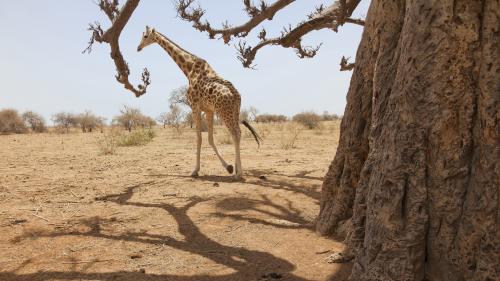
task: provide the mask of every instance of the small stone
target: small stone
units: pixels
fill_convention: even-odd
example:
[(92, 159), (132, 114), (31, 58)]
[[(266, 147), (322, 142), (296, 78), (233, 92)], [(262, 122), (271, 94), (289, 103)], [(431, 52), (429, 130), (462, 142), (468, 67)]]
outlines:
[(282, 274), (274, 272), (273, 272), (266, 274), (262, 275), (262, 278), (280, 279), (283, 277)]
[(258, 177), (260, 178), (259, 179), (263, 180), (267, 180), (267, 177), (263, 175), (262, 175)]
[(219, 187), (220, 186), (219, 183), (216, 182), (212, 185), (215, 187)]
[(134, 254), (130, 255), (130, 258), (133, 259), (137, 259), (142, 258), (142, 255), (138, 254)]
[(27, 220), (25, 219), (16, 219), (11, 223), (14, 224), (21, 224), (27, 222)]
[(141, 273), (145, 274), (146, 272), (144, 268), (140, 268), (139, 271)]

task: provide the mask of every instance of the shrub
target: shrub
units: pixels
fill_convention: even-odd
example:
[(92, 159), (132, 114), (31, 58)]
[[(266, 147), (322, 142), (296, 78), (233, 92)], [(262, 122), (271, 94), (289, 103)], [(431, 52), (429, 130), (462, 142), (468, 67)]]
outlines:
[(15, 134), (24, 133), (28, 130), (27, 129), (23, 120), (19, 115), (17, 111), (12, 109), (5, 109), (0, 111), (0, 133), (2, 134), (17, 133)]
[(256, 116), (254, 121), (258, 123), (269, 123), (273, 122), (276, 123), (285, 122), (289, 119), (287, 117), (283, 115), (266, 114), (262, 114)]
[(22, 114), (22, 118), (27, 127), (29, 127), (33, 132), (37, 132), (39, 133), (44, 132), (47, 130), (44, 118), (39, 114), (36, 113), (32, 111), (27, 111)]
[(82, 113), (75, 117), (76, 118), (76, 122), (80, 127), (83, 133), (90, 132), (97, 128), (101, 128), (101, 132), (105, 124), (105, 118), (96, 116), (96, 115), (89, 111), (84, 111), (86, 112)]
[(313, 112), (303, 112), (298, 114), (294, 115), (292, 120), (304, 126), (309, 129), (313, 129), (318, 127), (320, 125), (321, 117), (317, 114)]
[(120, 143), (120, 140), (122, 136), (117, 130), (113, 129), (112, 130), (106, 133), (105, 133), (103, 137), (99, 139), (97, 143), (101, 154), (106, 155), (114, 155), (116, 152), (117, 147)]
[(138, 109), (125, 106), (122, 110), (120, 110), (121, 114), (117, 116), (113, 119), (113, 123), (122, 126), (130, 132), (134, 129), (138, 127), (147, 128), (151, 128), (156, 124), (155, 120), (150, 117), (146, 116)]
[(140, 129), (142, 130), (137, 130), (129, 133), (121, 135), (121, 136), (119, 140), (119, 146), (139, 146), (144, 145), (152, 141), (156, 134), (155, 133), (152, 129)]
[(54, 115), (53, 114), (52, 120), (54, 124), (54, 125), (59, 132), (64, 132), (68, 133), (70, 128), (78, 125), (78, 118), (74, 114), (65, 112), (60, 112)]
[(177, 133), (181, 134), (182, 132), (182, 128), (184, 124), (185, 114), (183, 113), (181, 108), (176, 104), (171, 104), (170, 107), (170, 111), (168, 112), (163, 113), (159, 116), (157, 120), (158, 120), (162, 123), (164, 128), (167, 125), (174, 127), (176, 129)]
[(233, 144), (233, 138), (230, 132), (225, 128), (222, 129), (222, 134), (218, 134), (217, 139), (217, 141), (221, 144)]
[(281, 132), (281, 148), (285, 150), (296, 148), (296, 142), (300, 134), (300, 127), (298, 124), (294, 123), (290, 123), (286, 128), (286, 130)]
[(324, 111), (322, 116), (321, 117), (322, 121), (333, 121), (341, 119), (341, 116), (340, 116), (336, 114), (329, 114), (329, 112), (328, 111)]

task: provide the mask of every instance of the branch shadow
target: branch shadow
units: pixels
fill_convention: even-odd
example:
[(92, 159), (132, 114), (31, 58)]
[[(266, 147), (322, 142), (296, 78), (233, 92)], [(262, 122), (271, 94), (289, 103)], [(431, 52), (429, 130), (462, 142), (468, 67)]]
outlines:
[(301, 194), (315, 200), (318, 204), (321, 196), (321, 191), (316, 190), (321, 184), (317, 184), (299, 185), (294, 183), (288, 180), (280, 179), (270, 179), (265, 175), (277, 176), (289, 178), (296, 178), (305, 179), (302, 177), (298, 177), (295, 175), (289, 176), (291, 175), (282, 174), (275, 172), (271, 170), (263, 170), (253, 169), (248, 171), (249, 174), (255, 178), (260, 180), (248, 182), (250, 183), (270, 188), (275, 189), (283, 190), (298, 194)]
[[(216, 204), (216, 207), (228, 211), (252, 211), (267, 216), (273, 217), (273, 219), (263, 219), (245, 216), (240, 214), (228, 214), (221, 212), (217, 212), (213, 215), (219, 218), (228, 218), (239, 221), (246, 221), (251, 223), (271, 226), (279, 228), (292, 229), (314, 229), (313, 224), (302, 216), (300, 210), (294, 207), (292, 202), (286, 198), (287, 203), (286, 207), (273, 202), (265, 195), (261, 195), (261, 199), (258, 200), (254, 199), (235, 197), (223, 199)], [(272, 211), (264, 209), (272, 209)]]
[(234, 270), (234, 273), (222, 276), (201, 275), (183, 276), (164, 274), (152, 274), (130, 271), (120, 271), (105, 273), (90, 273), (73, 270), (68, 272), (62, 271), (47, 271), (23, 274), (19, 273), (15, 270), (10, 272), (0, 272), (0, 280), (50, 280), (54, 279), (75, 280), (122, 280), (126, 281), (139, 280), (162, 280), (185, 281), (204, 280), (211, 281), (234, 280), (272, 280), (265, 276), (272, 271), (281, 274), (287, 280), (306, 281), (306, 279), (296, 276), (291, 272), (296, 268), (292, 263), (266, 252), (231, 246), (223, 245), (211, 239), (202, 233), (198, 227), (188, 215), (188, 211), (198, 204), (207, 200), (199, 197), (187, 198), (187, 202), (180, 207), (165, 203), (146, 203), (131, 201), (134, 194), (142, 184), (129, 187), (122, 193), (103, 196), (95, 199), (115, 203), (122, 206), (130, 206), (163, 210), (175, 219), (179, 233), (183, 236), (185, 240), (181, 240), (165, 235), (151, 234), (146, 231), (111, 234), (107, 233), (104, 226), (113, 221), (99, 217), (86, 218), (77, 221), (85, 227), (86, 231), (78, 230), (41, 231), (37, 233), (29, 232), (16, 237), (11, 241), (15, 243), (28, 239), (53, 238), (75, 236), (124, 241), (156, 245), (163, 245), (204, 257), (214, 262), (225, 266)]
[[(217, 183), (223, 182), (226, 183), (230, 183), (239, 182), (247, 184), (253, 184), (274, 189), (283, 190), (298, 194), (301, 194), (313, 199), (319, 203), (321, 195), (320, 191), (314, 190), (321, 185), (319, 184), (310, 184), (307, 186), (303, 186), (295, 184), (288, 180), (268, 179), (270, 178), (260, 179), (265, 175), (270, 175), (291, 178), (322, 180), (322, 178), (313, 178), (301, 176), (302, 172), (296, 175), (279, 174), (271, 170), (264, 170), (252, 169), (247, 171), (251, 178), (247, 178), (242, 181), (236, 180), (231, 176), (225, 176), (205, 175), (194, 178), (196, 180)], [(151, 174), (148, 176), (161, 178), (170, 177), (194, 179), (190, 176), (186, 175), (166, 174)], [(304, 173), (310, 173), (310, 171)]]

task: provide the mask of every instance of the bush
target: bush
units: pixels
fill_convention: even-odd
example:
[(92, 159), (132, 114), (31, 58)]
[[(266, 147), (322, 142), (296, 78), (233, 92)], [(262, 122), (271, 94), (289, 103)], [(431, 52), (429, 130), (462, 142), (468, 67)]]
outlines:
[(137, 130), (129, 133), (121, 135), (121, 136), (118, 143), (119, 146), (139, 146), (144, 145), (152, 141), (152, 139), (156, 136), (155, 132), (151, 129), (140, 129), (142, 130)]
[(322, 116), (321, 117), (322, 121), (333, 121), (341, 119), (341, 116), (340, 116), (336, 114), (329, 114), (328, 111), (324, 111)]
[(276, 123), (285, 122), (289, 119), (287, 117), (283, 115), (266, 114), (262, 114), (256, 116), (254, 121), (258, 123), (272, 123), (270, 122)]
[(150, 128), (156, 124), (155, 120), (150, 117), (146, 116), (138, 109), (125, 106), (122, 110), (120, 110), (121, 114), (117, 116), (113, 119), (113, 123), (122, 126), (130, 132), (134, 129), (138, 127), (146, 128)]
[(31, 131), (39, 133), (44, 132), (47, 130), (44, 118), (40, 115), (32, 111), (27, 111), (22, 114), (22, 118), (26, 126), (30, 128), (32, 130)]
[(72, 127), (76, 127), (78, 124), (78, 120), (77, 116), (71, 113), (64, 112), (60, 112), (54, 115), (53, 114), (52, 120), (54, 124), (54, 125), (59, 132), (64, 132), (68, 133), (70, 128)]
[(104, 136), (98, 140), (98, 146), (101, 153), (101, 154), (106, 155), (114, 155), (116, 152), (117, 147), (120, 143), (120, 140), (122, 136), (116, 129), (112, 129), (112, 130), (104, 134)]
[(12, 109), (5, 109), (0, 111), (0, 133), (2, 134), (17, 133), (15, 134), (24, 133), (28, 130), (27, 129), (23, 120), (19, 115), (17, 111)]
[[(170, 110), (171, 111), (162, 113), (157, 119), (160, 123), (162, 123), (164, 128), (168, 125), (174, 127), (179, 135), (180, 134), (182, 133), (182, 128), (184, 124), (185, 115), (181, 108), (176, 104), (171, 104), (170, 106)], [(192, 116), (189, 117), (192, 118)]]
[(317, 114), (313, 112), (304, 112), (294, 115), (292, 120), (304, 126), (309, 129), (314, 129), (320, 126), (321, 117)]
[(300, 127), (298, 124), (294, 123), (289, 123), (287, 127), (286, 126), (286, 131), (282, 131), (281, 136), (281, 141), (280, 139), (281, 144), (281, 148), (285, 150), (292, 149), (296, 148), (296, 142), (300, 134)]
[(96, 115), (89, 111), (85, 111), (85, 112), (80, 114), (75, 117), (75, 121), (80, 127), (83, 133), (90, 132), (91, 132), (97, 128), (101, 128), (101, 132), (105, 124), (105, 118), (96, 116)]

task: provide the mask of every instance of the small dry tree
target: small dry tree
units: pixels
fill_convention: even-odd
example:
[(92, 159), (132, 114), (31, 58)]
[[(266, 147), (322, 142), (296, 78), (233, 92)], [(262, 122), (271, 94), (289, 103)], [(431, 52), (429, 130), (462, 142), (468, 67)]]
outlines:
[(107, 120), (103, 117), (100, 117), (89, 111), (88, 110), (76, 116), (76, 121), (80, 127), (83, 133), (90, 132), (91, 132), (98, 128), (102, 131), (105, 124), (105, 120)]
[(60, 112), (53, 115), (52, 119), (54, 126), (57, 130), (57, 131), (62, 133), (64, 132), (69, 133), (70, 128), (78, 126), (78, 119), (76, 115), (71, 113), (65, 112)]
[(22, 114), (22, 118), (26, 125), (30, 128), (32, 132), (45, 132), (47, 129), (45, 122), (45, 119), (39, 114), (35, 112), (31, 111), (27, 111)]
[(311, 111), (307, 111), (309, 112), (305, 112), (299, 113), (293, 116), (292, 121), (296, 122), (302, 125), (308, 129), (315, 129), (319, 127), (321, 123), (320, 124), (322, 117), (317, 114)]
[(170, 111), (166, 114), (167, 124), (175, 128), (178, 134), (182, 133), (182, 128), (184, 124), (184, 121), (185, 115), (180, 106), (176, 104), (172, 104), (171, 106), (170, 104)]
[(139, 109), (126, 106), (122, 106), (124, 107), (120, 110), (120, 115), (117, 116), (113, 118), (113, 123), (119, 125), (123, 127), (130, 132), (131, 132), (132, 129), (137, 127), (141, 123), (141, 119), (145, 118), (144, 117), (144, 116)]
[(10, 109), (3, 109), (5, 110), (0, 110), (0, 134), (20, 133), (24, 133), (28, 130), (27, 129), (23, 120), (19, 115), (17, 111), (18, 110)]

